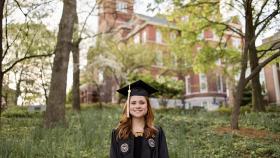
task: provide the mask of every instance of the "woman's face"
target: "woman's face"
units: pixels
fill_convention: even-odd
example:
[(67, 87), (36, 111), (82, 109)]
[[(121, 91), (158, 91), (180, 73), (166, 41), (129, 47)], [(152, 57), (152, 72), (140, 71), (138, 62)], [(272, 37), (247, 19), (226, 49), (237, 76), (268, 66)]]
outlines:
[(131, 96), (130, 101), (130, 114), (134, 117), (140, 118), (145, 116), (147, 113), (148, 107), (147, 109), (148, 104), (147, 106), (147, 101), (145, 97), (143, 96)]

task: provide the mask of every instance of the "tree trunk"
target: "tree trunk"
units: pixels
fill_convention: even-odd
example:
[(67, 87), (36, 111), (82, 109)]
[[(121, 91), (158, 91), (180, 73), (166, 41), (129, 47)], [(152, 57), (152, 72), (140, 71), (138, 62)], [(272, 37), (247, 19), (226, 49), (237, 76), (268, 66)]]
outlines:
[(61, 19), (59, 26), (59, 29), (55, 51), (55, 55), (53, 64), (51, 81), (49, 97), (47, 105), (46, 112), (44, 118), (44, 127), (49, 128), (53, 127), (58, 124), (66, 125), (65, 114), (66, 88), (67, 76), (67, 72), (69, 60), (69, 56), (71, 49), (72, 44), (71, 44), (73, 32), (74, 22), (74, 17), (76, 13), (76, 0), (63, 0), (63, 11)]
[(234, 94), (234, 105), (231, 118), (231, 128), (234, 129), (239, 129), (238, 121), (239, 117), (241, 101), (243, 96), (243, 92), (246, 85), (246, 76), (247, 64), (248, 60), (249, 50), (251, 46), (254, 41), (254, 32), (253, 22), (252, 5), (252, 1), (246, 1), (244, 7), (246, 19), (245, 22), (245, 37), (244, 48), (242, 52), (241, 61), (241, 70), (240, 75), (237, 86), (236, 88), (237, 88)]
[(259, 74), (257, 75), (253, 78), (251, 82), (252, 82), (252, 108), (253, 108), (252, 110), (257, 112), (264, 111), (265, 111), (264, 101), (263, 100), (262, 89), (259, 79)]
[(239, 129), (239, 125), (238, 123), (240, 111), (241, 100), (242, 100), (243, 95), (242, 91), (243, 92), (245, 86), (244, 85), (244, 80), (240, 81), (238, 83), (237, 89), (234, 94), (233, 97), (234, 99), (233, 106), (234, 104), (231, 117), (231, 128), (234, 129)]
[[(80, 37), (77, 37), (77, 39), (75, 39), (75, 36), (74, 36), (74, 40), (72, 45), (72, 49), (73, 65), (73, 77), (72, 94), (72, 106), (73, 110), (74, 110), (78, 112), (80, 111), (80, 92), (79, 88), (80, 84), (80, 72), (79, 67), (80, 63), (79, 58), (80, 54), (79, 50), (79, 46), (81, 39)], [(76, 12), (74, 24), (74, 35), (78, 35), (79, 34), (78, 25), (78, 17), (77, 12)]]
[(2, 44), (3, 40), (3, 25), (2, 21), (3, 21), (4, 8), (5, 0), (1, 0), (0, 5), (0, 28), (1, 26), (0, 31), (0, 131), (1, 129), (2, 124), (1, 122), (2, 106), (2, 94), (3, 84), (3, 80), (4, 76), (2, 68), (3, 56), (3, 42)]
[[(264, 102), (263, 103), (262, 88), (259, 79), (259, 73), (254, 77), (253, 77), (251, 81), (252, 85), (252, 107), (253, 111), (265, 111)], [(249, 57), (251, 70), (252, 72), (259, 64), (259, 60), (258, 60), (256, 47), (253, 44), (250, 48), (249, 55), (250, 53)]]
[[(23, 67), (20, 71), (18, 82), (17, 80), (15, 76), (15, 80), (16, 81), (17, 81), (16, 85), (15, 96), (14, 101), (14, 105), (17, 105), (18, 99), (21, 94), (21, 88), (20, 90), (22, 79), (22, 77), (24, 69)], [(17, 71), (16, 73), (15, 71), (15, 75), (16, 76)]]
[(80, 91), (79, 87), (80, 83), (80, 75), (79, 64), (80, 66), (79, 57), (79, 43), (81, 42), (76, 42), (78, 43), (74, 43), (72, 51), (73, 59), (73, 84), (72, 93), (73, 93), (72, 97), (73, 102), (72, 103), (72, 108), (76, 111), (80, 111)]

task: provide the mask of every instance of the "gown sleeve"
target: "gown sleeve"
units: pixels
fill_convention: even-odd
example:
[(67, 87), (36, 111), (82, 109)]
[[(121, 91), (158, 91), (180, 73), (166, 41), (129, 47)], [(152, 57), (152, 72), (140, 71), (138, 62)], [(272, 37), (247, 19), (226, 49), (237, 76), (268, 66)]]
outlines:
[(119, 156), (117, 154), (117, 149), (116, 134), (115, 129), (113, 129), (111, 135), (111, 141), (110, 154), (110, 158), (118, 158)]
[(169, 158), (168, 150), (167, 146), (166, 139), (164, 132), (160, 126), (159, 128), (159, 158)]

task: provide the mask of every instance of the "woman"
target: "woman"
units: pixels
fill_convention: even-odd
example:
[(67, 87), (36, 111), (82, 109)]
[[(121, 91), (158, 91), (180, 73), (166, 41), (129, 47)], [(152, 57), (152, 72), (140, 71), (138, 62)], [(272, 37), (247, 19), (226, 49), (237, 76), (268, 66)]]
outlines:
[(125, 87), (118, 90), (117, 91), (123, 95), (127, 96), (127, 101), (120, 121), (116, 129), (112, 130), (111, 145), (110, 154), (110, 158), (168, 158), (168, 152), (165, 135), (162, 129), (153, 125), (154, 116), (152, 110), (148, 97), (154, 93), (158, 91), (141, 80), (139, 80)]

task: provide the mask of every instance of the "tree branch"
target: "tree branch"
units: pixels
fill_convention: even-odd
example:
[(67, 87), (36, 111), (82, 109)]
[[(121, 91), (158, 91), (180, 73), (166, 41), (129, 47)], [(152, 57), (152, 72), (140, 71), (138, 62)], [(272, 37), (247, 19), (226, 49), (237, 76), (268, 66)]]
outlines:
[(268, 51), (273, 51), (278, 49), (280, 48), (276, 48), (274, 47), (278, 44), (280, 44), (280, 41), (273, 43), (268, 49), (260, 50), (256, 51), (259, 53), (262, 52), (262, 54), (257, 58), (261, 59)]
[(255, 27), (254, 25), (255, 29), (261, 24), (264, 22), (264, 23), (260, 29), (258, 31), (255, 36), (255, 39), (260, 35), (267, 26), (269, 22), (271, 22), (272, 19), (276, 17), (275, 16), (279, 14), (280, 12), (279, 10), (275, 10), (275, 11), (271, 13), (268, 17), (263, 20), (255, 25)]
[(93, 13), (96, 8), (96, 7), (98, 3), (97, 1), (94, 6), (93, 6), (91, 10), (87, 16), (82, 26), (82, 28), (80, 32), (81, 32), (79, 37), (80, 39), (85, 28), (85, 26), (87, 22), (87, 21), (89, 18)]
[(279, 48), (278, 52), (269, 57), (258, 65), (251, 73), (248, 77), (245, 78), (245, 82), (246, 84), (261, 71), (261, 69), (273, 60), (280, 56), (280, 50)]
[(225, 26), (226, 28), (238, 34), (239, 36), (244, 38), (244, 36), (241, 30), (237, 28), (233, 27), (228, 24), (221, 22), (213, 21), (205, 17), (199, 17), (205, 19), (206, 21), (213, 24)]
[(27, 13), (24, 13), (19, 2), (16, 0), (14, 0), (22, 13), (23, 13), (24, 16), (27, 17)]
[(16, 61), (9, 67), (5, 70), (3, 71), (3, 75), (4, 74), (11, 70), (14, 66), (23, 61), (28, 59), (42, 57), (49, 57), (53, 55), (53, 53), (49, 53), (51, 54), (47, 54), (35, 55), (26, 56)]
[(259, 12), (256, 16), (256, 19), (254, 23), (256, 27), (257, 25), (257, 24), (259, 21), (259, 19), (263, 12), (263, 10), (267, 4), (269, 0), (265, 0), (265, 1), (261, 7), (260, 11)]
[(241, 14), (244, 18), (245, 17), (244, 13), (238, 8), (232, 4), (230, 3), (225, 3), (228, 5), (232, 8), (235, 9), (239, 14), (240, 12), (240, 16)]

